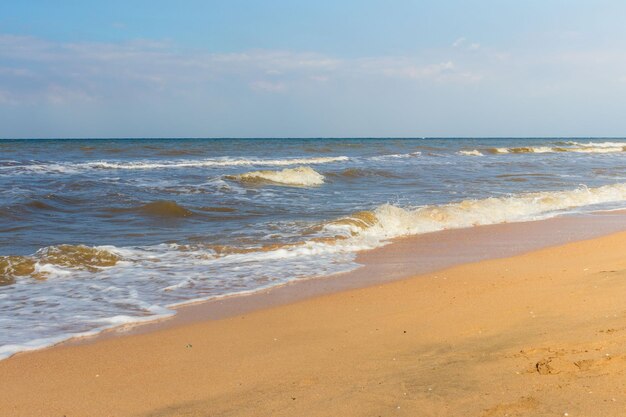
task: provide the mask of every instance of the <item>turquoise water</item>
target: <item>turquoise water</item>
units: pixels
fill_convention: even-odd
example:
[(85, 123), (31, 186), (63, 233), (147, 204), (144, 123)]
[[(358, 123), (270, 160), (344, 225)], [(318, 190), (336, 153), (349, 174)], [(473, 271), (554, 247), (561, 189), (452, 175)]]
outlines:
[(355, 269), (355, 252), (385, 244), (391, 238), (459, 227), (544, 218), (566, 212), (626, 207), (626, 139), (551, 139), (233, 139), (0, 140), (0, 357), (115, 325), (171, 314), (170, 306), (193, 300), (246, 292), (299, 279)]

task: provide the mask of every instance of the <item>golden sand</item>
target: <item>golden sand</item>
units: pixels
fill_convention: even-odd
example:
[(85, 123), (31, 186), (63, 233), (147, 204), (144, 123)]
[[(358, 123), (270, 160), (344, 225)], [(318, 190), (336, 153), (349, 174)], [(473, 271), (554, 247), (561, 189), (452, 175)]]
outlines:
[(163, 328), (149, 333), (101, 339), (94, 343), (64, 345), (33, 353), (25, 353), (0, 362), (0, 416), (126, 417), (131, 416), (426, 416), (625, 416), (626, 408), (626, 232), (551, 248), (509, 258), (473, 263), (386, 284), (331, 294), (233, 317)]

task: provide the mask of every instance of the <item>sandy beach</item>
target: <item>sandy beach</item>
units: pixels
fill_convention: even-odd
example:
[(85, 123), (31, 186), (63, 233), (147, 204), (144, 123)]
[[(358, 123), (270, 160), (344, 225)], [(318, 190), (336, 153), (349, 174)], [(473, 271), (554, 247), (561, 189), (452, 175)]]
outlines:
[(0, 362), (0, 416), (124, 417), (129, 416), (566, 416), (623, 416), (626, 411), (626, 311), (623, 301), (626, 290), (626, 231), (611, 235), (539, 250), (517, 256), (471, 263), (380, 285), (334, 293), (225, 318), (164, 326), (135, 334), (101, 338), (93, 342), (63, 345), (32, 353), (24, 353)]
[(443, 2), (430, 0), (393, 2), (193, 1), (20, 1), (3, 1), (0, 14), (0, 417), (626, 417), (626, 119), (623, 114), (626, 89), (626, 2)]

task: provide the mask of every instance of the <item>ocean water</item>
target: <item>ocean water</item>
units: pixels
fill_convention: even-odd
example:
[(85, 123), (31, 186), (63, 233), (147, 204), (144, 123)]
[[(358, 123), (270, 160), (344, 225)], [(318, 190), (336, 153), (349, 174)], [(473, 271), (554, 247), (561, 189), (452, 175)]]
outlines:
[(479, 225), (540, 219), (566, 213), (626, 207), (626, 139), (553, 139), (252, 139), (0, 140), (0, 358), (120, 324), (152, 319), (173, 313), (171, 307), (185, 302), (253, 291), (297, 280), (356, 269), (355, 253), (386, 244), (391, 238)]

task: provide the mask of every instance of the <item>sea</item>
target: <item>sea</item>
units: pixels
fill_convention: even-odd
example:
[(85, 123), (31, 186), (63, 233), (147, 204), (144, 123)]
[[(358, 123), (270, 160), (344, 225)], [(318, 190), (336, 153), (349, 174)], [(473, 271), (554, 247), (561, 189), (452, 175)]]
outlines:
[(115, 326), (166, 317), (175, 313), (174, 307), (191, 302), (254, 292), (294, 281), (341, 273), (359, 268), (355, 254), (388, 244), (392, 239), (450, 229), (510, 222), (532, 221), (561, 215), (626, 208), (626, 139), (575, 138), (455, 139), (314, 138), (310, 139), (98, 139), (0, 140), (0, 360), (21, 351), (49, 346), (72, 337), (90, 335)]

